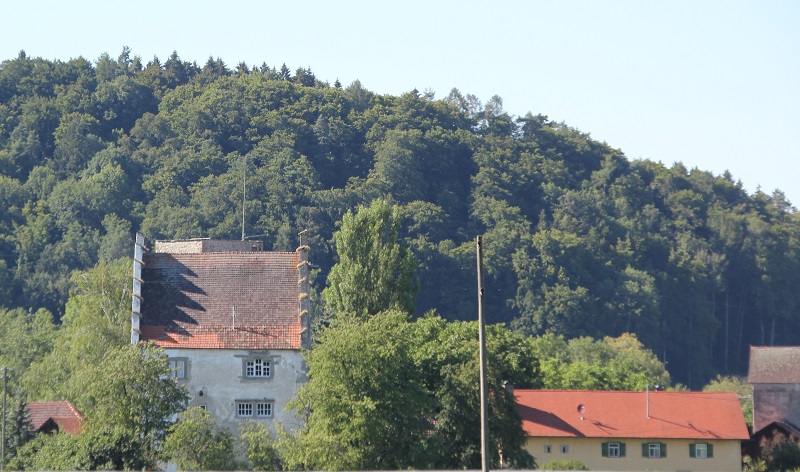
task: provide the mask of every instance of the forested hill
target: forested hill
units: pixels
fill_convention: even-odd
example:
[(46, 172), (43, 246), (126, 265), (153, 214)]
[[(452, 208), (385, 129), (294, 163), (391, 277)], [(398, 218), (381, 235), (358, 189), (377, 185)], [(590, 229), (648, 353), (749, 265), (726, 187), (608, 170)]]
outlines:
[(622, 151), (591, 139), (589, 135), (541, 115), (509, 116), (497, 96), (485, 103), (454, 89), (444, 98), (414, 91), (398, 96), (381, 95), (356, 82), (343, 87), (318, 80), (309, 68), (229, 66), (214, 58), (201, 67), (173, 56), (144, 64), (126, 48), (118, 58), (47, 60), (20, 55), (0, 64), (0, 299), (5, 308), (47, 308), (59, 316), (70, 291), (70, 272), (132, 254), (133, 231), (141, 231), (148, 240), (192, 237), (241, 238), (243, 177), (246, 173), (245, 227), (248, 235), (261, 235), (267, 249), (295, 250), (298, 230), (309, 228), (319, 290), (335, 257), (330, 238), (344, 212), (383, 196), (401, 206), (406, 217), (403, 236), (419, 261), (417, 314), (434, 308), (447, 319), (472, 319), (476, 317), (475, 235), (483, 235), (487, 317), (532, 335), (551, 331), (568, 337), (616, 335), (632, 331), (665, 362), (674, 380), (698, 388), (714, 373), (744, 373), (749, 344), (800, 344), (800, 228), (797, 214), (781, 193), (749, 195), (735, 177), (625, 157)]

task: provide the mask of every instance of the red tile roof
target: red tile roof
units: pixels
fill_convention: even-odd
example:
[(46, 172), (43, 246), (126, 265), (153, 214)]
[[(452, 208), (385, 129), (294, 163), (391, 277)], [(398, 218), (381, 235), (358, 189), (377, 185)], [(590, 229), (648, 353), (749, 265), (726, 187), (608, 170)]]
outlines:
[(792, 384), (796, 383), (800, 383), (800, 346), (764, 347), (751, 346), (748, 379), (749, 383), (788, 383)]
[(29, 414), (31, 429), (38, 432), (51, 418), (60, 430), (69, 434), (80, 433), (82, 429), (82, 425), (85, 420), (85, 416), (68, 401), (53, 401), (49, 402), (31, 402), (27, 404)]
[[(647, 438), (674, 439), (749, 439), (749, 434), (737, 395), (732, 392), (649, 392), (649, 420), (647, 416), (647, 392), (613, 391), (579, 391), (525, 390), (517, 389), (515, 393), (525, 432), (533, 437)], [(584, 406), (583, 421), (579, 412), (580, 404)]]
[(162, 347), (259, 349), (298, 349), (300, 345), (299, 281), (298, 254), (291, 252), (238, 252), (189, 254), (148, 253), (144, 255), (140, 340), (153, 342)]

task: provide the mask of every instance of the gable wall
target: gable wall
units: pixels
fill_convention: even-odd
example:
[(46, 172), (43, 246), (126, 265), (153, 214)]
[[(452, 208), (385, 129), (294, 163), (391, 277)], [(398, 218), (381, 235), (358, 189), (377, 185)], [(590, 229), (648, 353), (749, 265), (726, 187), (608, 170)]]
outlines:
[(758, 431), (774, 421), (784, 421), (796, 425), (800, 425), (800, 384), (765, 384), (755, 383), (754, 387), (753, 400), (753, 421), (754, 431)]

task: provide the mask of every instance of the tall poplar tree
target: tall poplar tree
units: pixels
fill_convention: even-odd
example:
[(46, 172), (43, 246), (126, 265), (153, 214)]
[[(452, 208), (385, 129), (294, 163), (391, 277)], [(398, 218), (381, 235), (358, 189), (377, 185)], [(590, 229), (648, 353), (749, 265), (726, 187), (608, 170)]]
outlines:
[(322, 294), (327, 310), (334, 315), (351, 315), (364, 318), (385, 310), (399, 310), (410, 315), (413, 311), (417, 287), (415, 277), (416, 262), (411, 252), (402, 245), (398, 235), (402, 219), (399, 207), (379, 198), (368, 207), (360, 207), (356, 213), (348, 212), (339, 224), (339, 230), (333, 234), (339, 260), (331, 269), (328, 278), (328, 286)]

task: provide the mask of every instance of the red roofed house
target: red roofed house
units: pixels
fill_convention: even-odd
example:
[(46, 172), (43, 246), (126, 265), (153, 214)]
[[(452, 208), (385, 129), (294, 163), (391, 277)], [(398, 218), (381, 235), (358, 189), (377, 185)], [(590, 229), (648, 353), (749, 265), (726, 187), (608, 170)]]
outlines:
[(68, 434), (76, 434), (82, 432), (82, 426), (85, 420), (85, 416), (68, 401), (51, 401), (49, 402), (31, 402), (27, 404), (31, 430), (38, 433), (64, 432)]
[(741, 442), (750, 438), (737, 395), (731, 392), (663, 392), (518, 390), (514, 391), (527, 436), (527, 448), (540, 465), (553, 460), (580, 460), (592, 470), (641, 471), (741, 471)]
[(753, 386), (753, 428), (756, 433), (774, 422), (783, 422), (788, 423), (796, 428), (800, 426), (800, 347), (796, 346), (774, 347), (761, 347), (751, 346), (750, 353), (748, 380)]
[(185, 384), (190, 394), (189, 406), (205, 407), (219, 423), (235, 432), (241, 420), (262, 421), (269, 424), (278, 421), (291, 425), (294, 418), (283, 409), (307, 377), (301, 349), (309, 346), (308, 317), (308, 249), (301, 234), (301, 245), (296, 252), (263, 252), (260, 242), (199, 239), (174, 241), (156, 241), (154, 252), (145, 252), (143, 237), (137, 235), (134, 263), (134, 294), (132, 312), (132, 342), (148, 341), (164, 349), (177, 380)]

